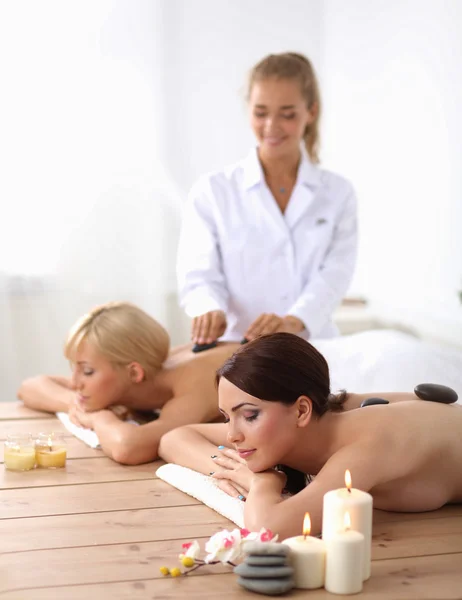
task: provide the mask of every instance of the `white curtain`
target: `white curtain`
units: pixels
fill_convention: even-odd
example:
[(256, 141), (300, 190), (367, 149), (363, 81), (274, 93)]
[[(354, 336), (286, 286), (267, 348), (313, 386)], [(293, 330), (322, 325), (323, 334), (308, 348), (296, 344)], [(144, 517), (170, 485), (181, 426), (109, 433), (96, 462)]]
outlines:
[(12, 400), (21, 378), (43, 372), (67, 373), (68, 368), (62, 357), (62, 344), (67, 330), (77, 317), (97, 303), (118, 299), (136, 302), (169, 329), (174, 344), (185, 341), (188, 336), (187, 322), (177, 307), (174, 265), (181, 210), (181, 195), (161, 159), (165, 129), (163, 85), (165, 73), (162, 31), (162, 2), (110, 0), (40, 0), (8, 0), (0, 2), (0, 162), (1, 166), (0, 189), (0, 354), (1, 400)]

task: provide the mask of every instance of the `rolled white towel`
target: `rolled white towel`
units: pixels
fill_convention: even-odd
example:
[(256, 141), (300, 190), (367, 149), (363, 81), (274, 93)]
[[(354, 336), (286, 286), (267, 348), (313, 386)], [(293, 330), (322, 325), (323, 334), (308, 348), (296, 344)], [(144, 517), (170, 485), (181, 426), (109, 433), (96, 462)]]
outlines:
[(231, 521), (241, 528), (244, 528), (244, 502), (238, 499), (232, 497), (217, 487), (216, 481), (212, 477), (204, 475), (191, 469), (174, 464), (165, 464), (158, 468), (156, 472), (157, 477), (176, 488), (203, 503), (207, 506)]
[[(71, 422), (68, 413), (62, 412), (57, 412), (56, 415), (57, 417), (68, 431), (73, 435), (85, 443), (92, 448), (101, 448), (100, 443), (97, 434), (93, 430), (86, 428), (80, 427)], [(132, 420), (129, 420), (126, 422), (138, 425), (138, 423)]]
[(67, 413), (59, 412), (55, 414), (57, 417), (68, 431), (73, 435), (85, 443), (89, 446), (93, 448), (100, 448), (99, 440), (97, 434), (93, 430), (81, 427), (78, 426), (71, 422)]

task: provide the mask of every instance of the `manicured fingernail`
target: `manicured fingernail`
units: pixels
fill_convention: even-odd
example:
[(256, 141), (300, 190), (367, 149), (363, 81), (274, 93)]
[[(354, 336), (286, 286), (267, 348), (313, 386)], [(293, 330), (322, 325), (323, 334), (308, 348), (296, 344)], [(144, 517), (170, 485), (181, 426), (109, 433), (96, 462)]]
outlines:
[(211, 476), (216, 472), (210, 472), (209, 475)]
[(219, 451), (220, 450), (223, 450), (225, 447), (222, 445), (218, 446)]
[(239, 495), (238, 498), (239, 500), (244, 501), (245, 499), (243, 495)]
[(211, 457), (212, 459), (216, 459), (217, 457), (217, 455), (212, 455)]

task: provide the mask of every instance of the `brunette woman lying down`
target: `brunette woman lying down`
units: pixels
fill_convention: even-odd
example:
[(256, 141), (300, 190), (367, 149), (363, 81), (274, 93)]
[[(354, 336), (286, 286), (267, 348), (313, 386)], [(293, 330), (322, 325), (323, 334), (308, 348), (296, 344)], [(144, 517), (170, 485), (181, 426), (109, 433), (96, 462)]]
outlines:
[[(298, 533), (305, 512), (310, 511), (314, 535), (320, 532), (323, 496), (327, 491), (344, 486), (344, 473), (349, 468), (355, 487), (372, 493), (375, 508), (392, 511), (417, 512), (436, 509), (447, 503), (462, 502), (462, 411), (460, 406), (421, 401), (414, 393), (331, 394), (328, 365), (322, 355), (308, 342), (293, 334), (278, 333), (259, 338), (236, 351), (217, 372), (219, 408), (226, 420), (225, 424), (188, 425), (167, 433), (161, 440), (159, 453), (164, 459), (213, 476), (228, 493), (245, 499), (245, 526), (253, 531), (265, 526), (280, 534), (281, 539)], [(358, 407), (370, 396), (380, 396), (390, 404)], [(284, 488), (296, 493), (288, 499), (281, 498)], [(305, 485), (307, 473), (315, 477), (309, 485)]]

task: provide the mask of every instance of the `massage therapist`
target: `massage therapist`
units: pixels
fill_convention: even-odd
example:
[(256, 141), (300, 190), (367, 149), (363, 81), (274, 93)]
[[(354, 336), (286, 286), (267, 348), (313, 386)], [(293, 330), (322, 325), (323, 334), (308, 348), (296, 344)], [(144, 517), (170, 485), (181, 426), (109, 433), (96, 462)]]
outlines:
[(177, 269), (181, 305), (192, 319), (192, 340), (200, 344), (212, 343), (219, 338), (232, 341), (251, 340), (261, 335), (278, 331), (295, 333), (307, 339), (335, 336), (338, 332), (332, 321), (332, 314), (347, 290), (354, 271), (357, 241), (356, 200), (352, 185), (342, 177), (318, 167), (320, 100), (316, 75), (308, 59), (294, 52), (267, 56), (251, 70), (247, 94), (251, 126), (258, 145), (240, 162), (221, 171), (205, 175), (192, 187), (185, 209), (179, 247)]

